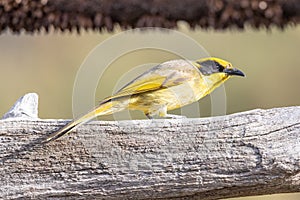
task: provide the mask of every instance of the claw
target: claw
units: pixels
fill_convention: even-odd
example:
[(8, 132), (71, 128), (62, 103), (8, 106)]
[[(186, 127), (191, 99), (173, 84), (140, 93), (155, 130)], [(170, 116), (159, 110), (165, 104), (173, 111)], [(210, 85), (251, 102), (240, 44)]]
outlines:
[(182, 115), (168, 114), (167, 114), (163, 117), (174, 119), (186, 119), (187, 117)]

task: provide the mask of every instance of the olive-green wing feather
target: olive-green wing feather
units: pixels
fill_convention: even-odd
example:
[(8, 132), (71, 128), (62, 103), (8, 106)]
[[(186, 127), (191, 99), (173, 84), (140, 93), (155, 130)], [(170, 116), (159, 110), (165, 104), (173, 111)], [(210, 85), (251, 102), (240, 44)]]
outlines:
[[(112, 99), (134, 95), (146, 92), (148, 92), (179, 85), (184, 83), (194, 77), (194, 73), (198, 73), (198, 70), (192, 65), (188, 62), (183, 60), (175, 60), (173, 61), (164, 63), (156, 66), (150, 69), (134, 79), (123, 87), (113, 95), (103, 100), (102, 102), (106, 102)], [(181, 70), (183, 67), (185, 70)]]

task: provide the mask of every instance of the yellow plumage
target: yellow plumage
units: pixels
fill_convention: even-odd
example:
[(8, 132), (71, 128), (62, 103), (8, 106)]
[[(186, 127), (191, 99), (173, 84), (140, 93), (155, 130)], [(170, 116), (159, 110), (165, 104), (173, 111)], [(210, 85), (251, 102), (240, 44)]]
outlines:
[(231, 63), (221, 59), (212, 57), (209, 57), (192, 62), (184, 60), (173, 60), (158, 65), (145, 72), (127, 84), (115, 94), (101, 101), (98, 107), (80, 118), (71, 122), (49, 136), (45, 141), (46, 142), (57, 139), (63, 135), (68, 133), (75, 127), (97, 116), (108, 115), (125, 109), (138, 110), (144, 112), (147, 117), (151, 118), (156, 115), (163, 117), (174, 117), (176, 116), (167, 114), (167, 110), (173, 110), (197, 101), (210, 93), (217, 87), (227, 80), (231, 75), (245, 76), (242, 72), (232, 67)]

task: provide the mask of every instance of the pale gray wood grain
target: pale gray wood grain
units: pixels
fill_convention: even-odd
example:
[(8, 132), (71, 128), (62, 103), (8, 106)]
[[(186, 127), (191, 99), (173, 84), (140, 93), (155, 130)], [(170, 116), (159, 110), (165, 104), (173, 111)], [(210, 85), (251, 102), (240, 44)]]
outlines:
[(78, 128), (69, 135), (48, 144), (40, 144), (40, 140), (67, 122), (63, 120), (24, 120), (14, 119), (0, 120), (0, 197), (12, 199), (23, 198), (37, 198), (96, 199), (152, 199), (156, 198), (167, 199), (214, 199), (230, 197), (300, 191), (300, 107), (289, 107), (266, 110), (260, 109), (219, 117), (195, 119), (143, 120), (121, 121), (97, 121), (86, 124)]

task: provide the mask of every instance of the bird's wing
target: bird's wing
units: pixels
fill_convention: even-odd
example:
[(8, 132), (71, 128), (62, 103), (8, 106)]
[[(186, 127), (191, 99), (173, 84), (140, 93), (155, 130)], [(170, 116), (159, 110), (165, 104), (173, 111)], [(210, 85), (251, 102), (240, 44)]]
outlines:
[[(174, 86), (180, 85), (194, 78), (195, 74), (193, 73), (198, 73), (198, 70), (191, 64), (184, 60), (174, 60), (156, 66), (150, 69), (134, 79), (123, 87), (116, 93), (112, 96), (108, 97), (101, 102), (106, 102), (113, 99), (134, 95), (146, 92), (153, 91)], [(182, 70), (183, 67), (186, 70)]]
[(159, 89), (163, 87), (163, 83), (165, 82), (166, 78), (167, 77), (156, 75), (149, 77), (144, 77), (148, 79), (138, 79), (131, 83), (132, 84), (127, 85), (120, 90), (114, 95), (113, 95), (114, 97), (119, 96), (124, 96), (142, 93)]
[(154, 74), (148, 74), (147, 76), (143, 76), (143, 78), (137, 77), (139, 78), (135, 79), (126, 85), (115, 94), (105, 99), (104, 101), (107, 101), (113, 99), (122, 97), (129, 96), (146, 92), (153, 91), (178, 85), (179, 85), (190, 79), (190, 77), (186, 77), (179, 73), (179, 72), (174, 71), (167, 75), (166, 76), (153, 73)]
[(107, 99), (112, 99), (122, 97), (129, 96), (146, 92), (153, 91), (174, 86), (181, 84), (186, 79), (184, 78), (180, 78), (181, 82), (174, 80), (168, 78), (168, 77), (156, 75), (157, 76), (149, 77), (145, 80), (136, 80), (136, 82), (134, 82), (128, 85), (122, 89), (112, 96)]

